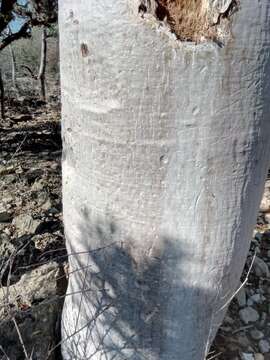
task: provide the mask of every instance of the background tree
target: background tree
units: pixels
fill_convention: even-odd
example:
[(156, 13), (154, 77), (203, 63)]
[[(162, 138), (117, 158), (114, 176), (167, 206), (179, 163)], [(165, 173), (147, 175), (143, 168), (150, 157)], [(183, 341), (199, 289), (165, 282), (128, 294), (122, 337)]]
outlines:
[(0, 107), (1, 107), (0, 111), (1, 115), (1, 119), (4, 120), (5, 118), (5, 108), (4, 97), (5, 99), (4, 85), (2, 77), (2, 71), (0, 68)]
[(22, 65), (22, 67), (28, 71), (32, 77), (34, 79), (39, 81), (40, 87), (40, 95), (42, 100), (46, 102), (46, 91), (45, 76), (47, 64), (47, 37), (48, 39), (47, 31), (45, 26), (42, 27), (41, 40), (40, 61), (38, 74), (36, 75), (28, 65)]
[(11, 66), (12, 80), (13, 86), (18, 95), (19, 94), (19, 90), (17, 82), (16, 73), (17, 75), (17, 66), (15, 54), (13, 48), (11, 43), (9, 47), (11, 59)]
[[(33, 26), (41, 26), (43, 25), (48, 26), (57, 22), (57, 0), (28, 0), (22, 1), (6, 0), (2, 0), (0, 4), (0, 50), (2, 50), (12, 42), (23, 37), (29, 37)], [(9, 30), (15, 27), (14, 32)]]
[(40, 82), (41, 96), (44, 101), (46, 100), (46, 91), (45, 80), (45, 76), (47, 61), (47, 33), (46, 28), (47, 27), (43, 26), (42, 33), (42, 40), (41, 51), (40, 66), (38, 76), (38, 78)]
[(270, 29), (268, 0), (257, 2), (251, 0), (241, 1), (240, 6), (234, 1), (160, 1), (142, 2), (135, 0), (81, 0), (60, 0), (61, 64), (64, 156), (63, 169), (64, 220), (71, 274), (62, 320), (63, 359), (105, 359), (192, 360), (204, 359), (229, 302), (236, 290), (248, 250), (269, 161), (269, 94), (269, 45)]
[[(33, 78), (39, 81), (41, 97), (44, 101), (46, 97), (45, 74), (47, 59), (47, 55), (52, 59), (52, 52), (55, 52), (53, 63), (49, 68), (55, 67), (55, 63), (58, 63), (57, 56), (58, 52), (53, 43), (53, 49), (48, 54), (47, 46), (48, 38), (53, 37), (57, 46), (57, 27), (55, 23), (57, 19), (57, 1), (18, 1), (14, 2), (8, 6), (6, 1), (1, 3), (2, 18), (6, 20), (2, 25), (2, 30), (0, 33), (0, 50), (2, 50), (0, 55), (3, 65), (3, 75), (11, 76), (14, 90), (17, 94), (17, 86), (15, 86), (14, 77), (16, 65), (14, 61), (17, 53), (18, 58), (17, 71), (19, 77), (23, 75), (22, 68), (27, 69), (27, 75), (30, 73)], [(33, 32), (40, 33), (32, 28), (37, 27), (42, 28), (40, 37), (42, 46), (38, 45), (40, 54), (36, 55), (33, 47), (33, 41), (29, 42), (23, 42), (23, 38), (29, 39), (33, 36)], [(16, 40), (21, 40), (22, 46), (16, 44), (16, 48), (12, 50), (12, 68), (11, 75), (9, 70), (10, 58), (5, 55), (5, 48)], [(31, 58), (31, 53), (35, 57), (39, 57), (39, 69), (35, 69), (38, 58)], [(23, 59), (31, 60), (31, 64)], [(36, 36), (34, 36), (34, 43), (36, 40)], [(32, 83), (35, 88), (35, 82)]]

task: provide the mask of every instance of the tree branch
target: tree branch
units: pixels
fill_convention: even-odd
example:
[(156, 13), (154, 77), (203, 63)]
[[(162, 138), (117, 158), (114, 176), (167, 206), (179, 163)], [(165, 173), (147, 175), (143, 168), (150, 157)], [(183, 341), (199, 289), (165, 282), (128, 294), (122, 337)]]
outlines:
[[(0, 51), (10, 44), (14, 41), (24, 37), (30, 37), (30, 31), (31, 27), (38, 26), (45, 26), (47, 27), (51, 24), (57, 22), (57, 0), (51, 0), (50, 1), (44, 0), (29, 0), (32, 5), (32, 10), (28, 6), (17, 3), (17, 0), (0, 0), (0, 39), (1, 37), (0, 46)], [(7, 29), (11, 20), (18, 16), (24, 18), (26, 22), (24, 24), (17, 33), (6, 33), (6, 29)]]
[(10, 34), (10, 35), (3, 39), (1, 43), (0, 44), (0, 51), (4, 49), (7, 46), (12, 43), (12, 42), (21, 38), (25, 38), (30, 37), (29, 30), (29, 22), (26, 22), (20, 29), (18, 32)]

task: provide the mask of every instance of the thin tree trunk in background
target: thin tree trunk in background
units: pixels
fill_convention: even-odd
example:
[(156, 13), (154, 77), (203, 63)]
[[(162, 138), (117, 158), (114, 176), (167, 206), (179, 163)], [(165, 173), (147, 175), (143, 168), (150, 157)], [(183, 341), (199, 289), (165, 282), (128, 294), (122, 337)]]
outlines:
[(14, 50), (12, 45), (10, 44), (9, 46), (11, 58), (11, 65), (12, 81), (13, 87), (15, 91), (17, 96), (19, 95), (19, 89), (16, 77), (17, 70), (17, 66), (16, 61)]
[(46, 73), (47, 57), (47, 31), (45, 25), (42, 30), (42, 38), (41, 51), (40, 66), (38, 75), (38, 79), (40, 82), (40, 91), (41, 97), (43, 101), (46, 101), (46, 90), (45, 77)]
[[(65, 360), (85, 359), (100, 360), (203, 360), (226, 312), (226, 304), (236, 290), (248, 251), (269, 163), (270, 111), (270, 64), (269, 60), (270, 28), (270, 0), (245, 0), (228, 21), (230, 32), (221, 48), (212, 41), (199, 44), (179, 42), (152, 16), (139, 17), (137, 0), (59, 0), (61, 85), (62, 89), (63, 187), (64, 222), (70, 269), (69, 284), (62, 317), (62, 353)], [(219, 32), (224, 31), (223, 14), (230, 1), (207, 1), (203, 2), (212, 6)]]
[(4, 120), (5, 118), (5, 109), (4, 98), (5, 100), (4, 85), (2, 76), (2, 72), (0, 68), (0, 104), (1, 110), (0, 108), (1, 119)]

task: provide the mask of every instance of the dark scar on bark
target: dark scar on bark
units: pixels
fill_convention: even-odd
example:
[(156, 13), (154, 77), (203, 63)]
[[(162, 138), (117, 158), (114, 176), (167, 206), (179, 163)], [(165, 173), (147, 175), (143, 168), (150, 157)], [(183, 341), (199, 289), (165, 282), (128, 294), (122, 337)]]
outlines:
[(81, 47), (81, 53), (83, 57), (87, 57), (89, 55), (89, 51), (88, 47), (85, 43), (81, 43), (80, 49)]

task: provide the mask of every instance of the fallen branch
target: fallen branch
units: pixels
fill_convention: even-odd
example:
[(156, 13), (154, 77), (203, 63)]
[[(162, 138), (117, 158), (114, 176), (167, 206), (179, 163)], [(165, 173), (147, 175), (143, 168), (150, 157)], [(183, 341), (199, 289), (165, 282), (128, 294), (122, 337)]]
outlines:
[(14, 324), (15, 328), (19, 338), (20, 343), (22, 347), (26, 360), (31, 360), (31, 357), (29, 357), (25, 346), (23, 340), (20, 330), (16, 321), (15, 317), (13, 317), (12, 320)]

